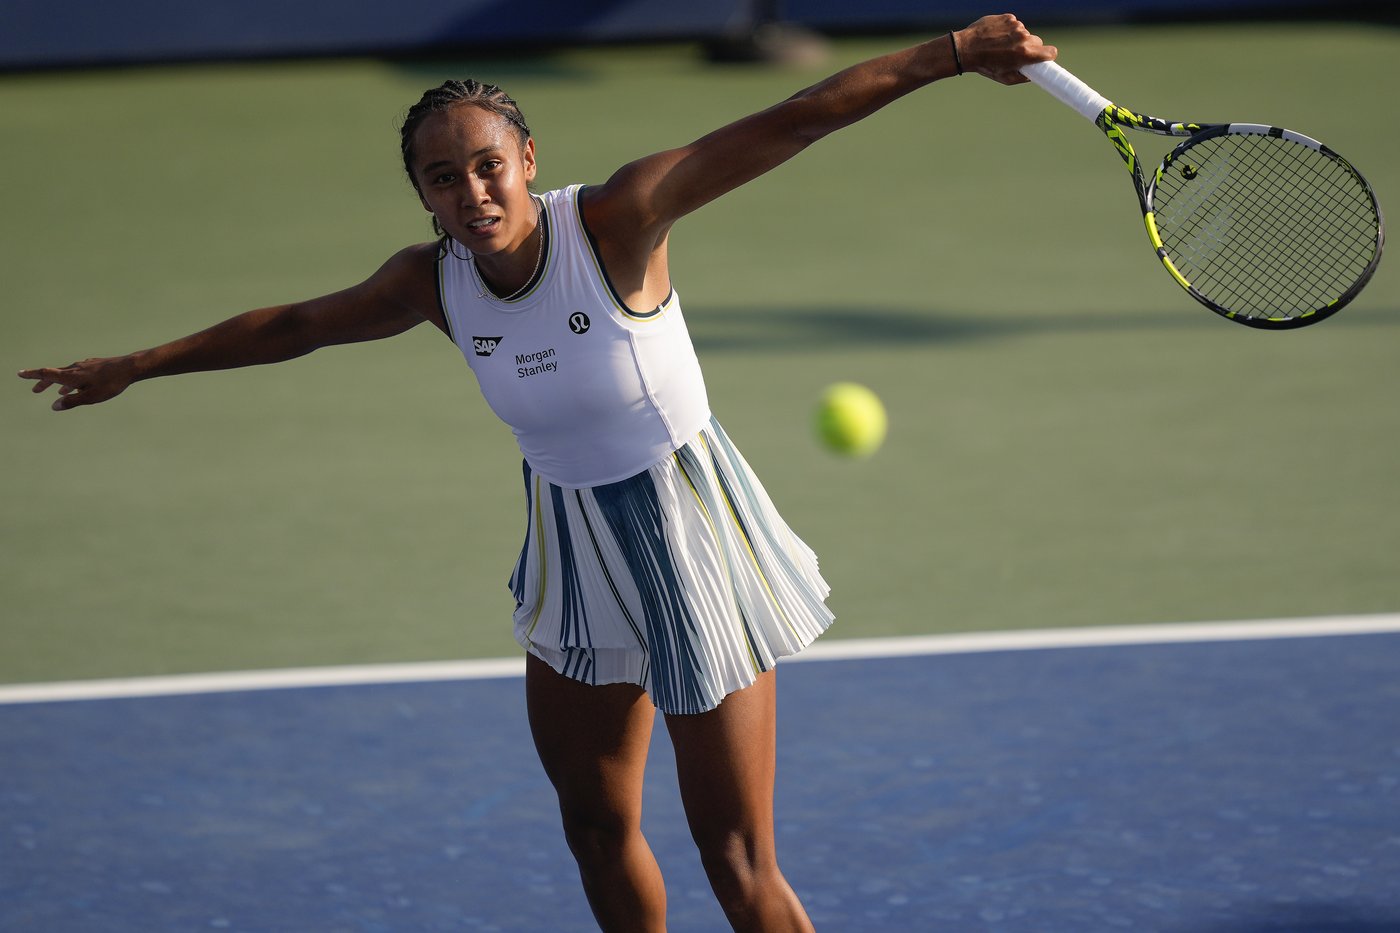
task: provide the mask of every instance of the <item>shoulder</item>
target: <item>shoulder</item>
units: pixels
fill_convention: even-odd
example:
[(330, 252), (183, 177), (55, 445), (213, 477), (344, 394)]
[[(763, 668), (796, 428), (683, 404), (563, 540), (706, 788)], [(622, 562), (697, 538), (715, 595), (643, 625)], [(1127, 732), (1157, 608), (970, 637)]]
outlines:
[(439, 298), (437, 269), (440, 246), (435, 241), (409, 246), (392, 255), (365, 284), (382, 300), (414, 313), (442, 328), (444, 324)]
[(418, 244), (402, 249), (388, 258), (366, 283), (374, 290), (388, 297), (415, 304), (419, 304), (423, 295), (433, 296), (433, 303), (436, 304), (437, 280), (438, 243), (433, 242)]
[(672, 221), (651, 210), (645, 195), (646, 171), (635, 164), (622, 168), (602, 184), (581, 186), (576, 194), (577, 210), (590, 235), (603, 244), (616, 244), (625, 251), (646, 255), (664, 240)]
[(380, 270), (386, 275), (411, 279), (426, 275), (431, 280), (436, 274), (435, 270), (440, 246), (437, 242), (424, 242), (403, 248), (391, 256)]
[(573, 194), (572, 200), (577, 201), (579, 212), (586, 216), (598, 215), (603, 216), (617, 209), (625, 193), (625, 186), (619, 183), (619, 179), (615, 176), (605, 183), (575, 186), (572, 190)]

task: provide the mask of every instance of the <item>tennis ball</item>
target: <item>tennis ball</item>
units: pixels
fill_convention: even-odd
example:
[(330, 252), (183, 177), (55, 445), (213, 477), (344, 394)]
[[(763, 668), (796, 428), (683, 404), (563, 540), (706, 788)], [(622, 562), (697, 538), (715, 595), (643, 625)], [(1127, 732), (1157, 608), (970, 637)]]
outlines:
[(851, 457), (864, 457), (873, 454), (886, 437), (888, 421), (883, 403), (875, 393), (865, 386), (849, 382), (841, 382), (829, 386), (822, 395), (816, 414), (816, 429), (821, 440), (832, 451)]

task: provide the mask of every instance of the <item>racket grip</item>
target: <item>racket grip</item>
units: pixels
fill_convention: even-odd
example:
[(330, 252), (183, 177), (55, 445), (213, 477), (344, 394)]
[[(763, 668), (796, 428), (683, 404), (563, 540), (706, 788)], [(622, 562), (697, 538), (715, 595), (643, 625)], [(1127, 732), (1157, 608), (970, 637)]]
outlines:
[(1092, 122), (1096, 121), (1099, 114), (1112, 103), (1055, 62), (1047, 61), (1023, 66), (1020, 70), (1028, 79), (1062, 102)]

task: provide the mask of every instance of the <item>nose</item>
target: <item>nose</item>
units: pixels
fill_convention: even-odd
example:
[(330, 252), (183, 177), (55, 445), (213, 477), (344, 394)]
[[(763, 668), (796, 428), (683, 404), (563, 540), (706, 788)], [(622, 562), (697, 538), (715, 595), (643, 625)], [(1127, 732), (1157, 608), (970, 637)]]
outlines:
[(490, 202), (490, 197), (485, 182), (475, 174), (467, 174), (462, 190), (463, 202), (465, 206), (475, 206)]

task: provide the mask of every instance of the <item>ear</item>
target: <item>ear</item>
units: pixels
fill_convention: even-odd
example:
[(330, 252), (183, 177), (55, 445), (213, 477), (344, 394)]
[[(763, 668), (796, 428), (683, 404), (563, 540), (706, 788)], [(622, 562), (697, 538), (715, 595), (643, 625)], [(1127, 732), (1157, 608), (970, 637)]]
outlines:
[(527, 182), (531, 182), (535, 179), (537, 172), (537, 166), (535, 156), (535, 146), (533, 138), (527, 138), (522, 154), (522, 161), (525, 171), (525, 178)]

